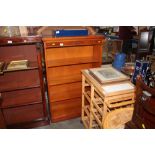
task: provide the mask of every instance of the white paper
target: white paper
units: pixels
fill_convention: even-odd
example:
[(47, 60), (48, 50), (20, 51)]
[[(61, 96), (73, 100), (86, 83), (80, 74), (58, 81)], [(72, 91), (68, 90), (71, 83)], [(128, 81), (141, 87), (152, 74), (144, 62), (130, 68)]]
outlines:
[(119, 91), (130, 90), (135, 88), (130, 84), (128, 83), (124, 83), (122, 84), (117, 84), (106, 86), (102, 86), (102, 88), (106, 93), (110, 93)]

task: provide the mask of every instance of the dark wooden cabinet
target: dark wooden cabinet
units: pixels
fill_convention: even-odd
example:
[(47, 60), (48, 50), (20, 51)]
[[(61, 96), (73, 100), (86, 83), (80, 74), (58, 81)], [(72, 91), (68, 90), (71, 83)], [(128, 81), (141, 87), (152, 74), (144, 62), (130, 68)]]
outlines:
[(0, 38), (0, 60), (7, 64), (11, 61), (20, 60), (28, 60), (28, 68), (19, 70), (9, 71), (6, 70), (4, 64), (3, 72), (0, 76), (0, 90), (2, 101), (0, 108), (4, 118), (7, 128), (12, 128), (16, 127), (21, 128), (31, 127), (35, 126), (35, 124), (39, 125), (39, 121), (42, 125), (48, 123), (48, 119), (47, 114), (45, 98), (43, 78), (42, 69), (41, 44), (41, 38), (37, 37), (27, 37), (23, 38), (19, 37), (17, 38)]
[(104, 43), (104, 39), (103, 36), (86, 36), (82, 37), (71, 37), (49, 38), (43, 38), (45, 55), (46, 68), (48, 87), (48, 92), (50, 105), (51, 119), (53, 123), (58, 121), (70, 119), (81, 115), (81, 101), (82, 83), (82, 79), (81, 70), (95, 67), (99, 67), (102, 63), (102, 47)]
[[(128, 124), (130, 128), (135, 128), (144, 129), (142, 128), (151, 129), (155, 129), (155, 88), (150, 88), (142, 81), (141, 77), (138, 77), (136, 84), (136, 102), (134, 107), (134, 111), (132, 119)], [(151, 97), (147, 97), (144, 93), (144, 91), (147, 91), (147, 93), (151, 94)]]

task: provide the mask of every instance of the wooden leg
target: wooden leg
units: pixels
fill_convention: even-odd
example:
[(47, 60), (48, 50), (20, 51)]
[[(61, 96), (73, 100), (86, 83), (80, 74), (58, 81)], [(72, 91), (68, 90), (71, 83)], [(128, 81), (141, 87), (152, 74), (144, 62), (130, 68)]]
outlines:
[(91, 95), (90, 108), (90, 123), (89, 128), (92, 128), (93, 118), (92, 109), (93, 111), (93, 107), (94, 93), (94, 87), (91, 83)]
[(103, 110), (102, 123), (102, 128), (104, 128), (103, 123), (104, 125), (104, 120), (107, 114), (108, 109), (106, 103), (104, 101)]
[(84, 98), (85, 86), (85, 78), (82, 74), (82, 109), (81, 116), (83, 121), (84, 117), (84, 109), (85, 103), (84, 105), (84, 100), (85, 96)]

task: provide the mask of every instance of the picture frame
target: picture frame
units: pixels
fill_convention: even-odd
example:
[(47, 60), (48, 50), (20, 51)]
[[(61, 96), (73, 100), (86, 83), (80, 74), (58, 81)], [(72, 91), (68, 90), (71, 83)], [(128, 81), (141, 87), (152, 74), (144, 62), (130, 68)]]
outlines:
[(111, 66), (107, 67), (99, 68), (93, 68), (89, 69), (89, 73), (100, 83), (102, 84), (114, 82), (127, 81), (129, 81), (130, 78), (124, 74), (117, 70)]

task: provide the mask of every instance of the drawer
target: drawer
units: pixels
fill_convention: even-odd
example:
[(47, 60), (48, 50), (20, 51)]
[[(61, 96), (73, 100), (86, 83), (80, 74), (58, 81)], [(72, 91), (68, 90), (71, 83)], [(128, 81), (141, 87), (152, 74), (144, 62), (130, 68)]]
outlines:
[(6, 63), (7, 62), (14, 60), (23, 60), (25, 59), (30, 61), (37, 62), (37, 56), (36, 45), (18, 45), (16, 46), (6, 46), (0, 47), (0, 61), (4, 61), (4, 59)]
[(72, 99), (63, 101), (55, 102), (50, 105), (51, 117), (52, 122), (56, 122), (62, 120), (71, 119), (69, 118), (77, 117), (81, 115), (81, 98), (75, 98), (77, 99)]
[(70, 99), (74, 98), (81, 97), (82, 87), (82, 86), (81, 82), (75, 82), (77, 83), (72, 83), (60, 85), (50, 86), (49, 89), (49, 94), (50, 102), (54, 102), (63, 100)]
[(59, 66), (75, 64), (86, 63), (99, 62), (99, 57), (94, 56), (94, 51), (93, 46), (76, 46), (78, 47), (73, 47), (55, 48), (48, 49), (45, 51), (45, 55), (46, 65), (48, 67)]
[(7, 125), (10, 125), (18, 123), (22, 123), (31, 121), (41, 118), (45, 117), (44, 116), (43, 109), (43, 105), (41, 104), (34, 104), (36, 105), (20, 106), (22, 107), (11, 108), (3, 109), (4, 117)]
[(33, 87), (39, 86), (40, 84), (39, 74), (38, 70), (29, 70), (25, 71), (17, 71), (4, 73), (4, 75), (0, 75), (0, 92), (13, 90)]
[(148, 120), (148, 122), (152, 122), (152, 124), (155, 124), (155, 115), (152, 114), (147, 112), (147, 111), (144, 110), (143, 113), (144, 114), (140, 117), (143, 117), (147, 123)]
[(59, 47), (76, 46), (81, 45), (90, 45), (103, 44), (103, 40), (102, 39), (88, 40), (84, 39), (86, 40), (77, 40), (71, 39), (73, 40), (66, 40), (58, 41), (54, 41), (46, 42), (46, 44), (45, 42), (46, 48)]
[(19, 90), (15, 91), (7, 92), (2, 93), (2, 100), (3, 98), (2, 108), (10, 107), (15, 106), (25, 105), (34, 103), (38, 103), (42, 102), (42, 98), (41, 89), (39, 88), (34, 88), (32, 89)]
[(79, 65), (75, 65), (65, 66), (58, 67), (48, 68), (47, 70), (47, 74), (48, 84), (50, 85), (54, 85), (68, 83), (81, 81), (81, 70), (91, 68), (93, 67), (93, 64), (83, 64)]

